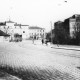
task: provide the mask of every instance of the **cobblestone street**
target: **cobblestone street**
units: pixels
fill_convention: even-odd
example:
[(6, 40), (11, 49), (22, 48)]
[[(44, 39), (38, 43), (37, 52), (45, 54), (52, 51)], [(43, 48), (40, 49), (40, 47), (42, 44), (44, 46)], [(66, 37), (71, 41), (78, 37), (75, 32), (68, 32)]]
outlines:
[[(6, 42), (2, 43), (0, 43), (0, 65), (1, 69), (5, 70), (4, 69), (4, 67), (8, 66), (9, 67), (13, 68), (13, 70), (16, 69), (21, 69), (22, 71), (31, 70), (32, 70), (34, 74), (35, 73), (40, 75), (41, 74), (45, 76), (47, 76), (48, 73), (49, 78), (46, 77), (45, 79), (36, 79), (39, 80), (48, 80), (46, 79), (50, 80), (78, 80), (80, 79), (80, 70), (76, 67), (79, 67), (80, 65), (79, 51), (66, 50), (62, 49), (55, 49), (50, 47), (52, 46), (41, 45), (41, 43), (37, 42), (36, 41), (33, 45), (32, 42), (33, 41), (22, 41), (24, 42), (16, 43), (12, 42), (10, 43)], [(51, 77), (52, 79), (50, 79), (50, 73), (51, 71), (51, 74), (55, 74)], [(33, 80), (37, 80), (35, 79), (30, 79)], [(54, 77), (54, 76), (55, 75), (57, 77)], [(77, 54), (78, 55), (76, 55), (73, 54)], [(9, 72), (8, 69), (7, 72)], [(53, 78), (53, 77), (56, 78), (54, 79)], [(75, 55), (74, 56), (73, 56), (71, 55)], [(72, 76), (73, 76), (73, 77), (69, 77)], [(22, 79), (25, 80), (27, 79)], [(61, 77), (62, 75), (62, 79)], [(74, 79), (72, 78), (74, 77)], [(60, 76), (57, 76), (58, 75)]]

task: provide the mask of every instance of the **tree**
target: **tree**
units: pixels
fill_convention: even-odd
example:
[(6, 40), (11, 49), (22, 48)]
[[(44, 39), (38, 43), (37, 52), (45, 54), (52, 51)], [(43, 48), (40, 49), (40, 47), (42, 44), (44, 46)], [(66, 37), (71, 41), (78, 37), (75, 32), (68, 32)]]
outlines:
[(50, 32), (46, 34), (46, 39), (50, 41), (51, 41), (51, 33)]
[(65, 29), (62, 27), (61, 27), (57, 29), (54, 29), (55, 37), (54, 38), (54, 42), (60, 44), (67, 44), (69, 40), (69, 36)]
[(80, 45), (80, 31), (79, 31), (75, 33), (76, 35), (76, 41), (77, 45)]

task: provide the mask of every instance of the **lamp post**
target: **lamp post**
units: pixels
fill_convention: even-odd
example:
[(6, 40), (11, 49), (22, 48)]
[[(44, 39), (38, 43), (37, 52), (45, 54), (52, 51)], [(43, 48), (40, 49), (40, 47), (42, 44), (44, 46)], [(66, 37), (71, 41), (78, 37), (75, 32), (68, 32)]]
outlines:
[(51, 26), (51, 44), (53, 42), (52, 35), (52, 21), (50, 22)]

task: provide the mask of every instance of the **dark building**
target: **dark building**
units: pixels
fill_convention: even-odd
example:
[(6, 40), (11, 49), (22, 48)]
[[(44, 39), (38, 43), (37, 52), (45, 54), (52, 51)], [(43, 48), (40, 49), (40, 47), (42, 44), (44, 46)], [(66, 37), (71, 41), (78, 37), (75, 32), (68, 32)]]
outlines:
[(2, 26), (6, 25), (6, 22), (0, 22), (0, 26)]

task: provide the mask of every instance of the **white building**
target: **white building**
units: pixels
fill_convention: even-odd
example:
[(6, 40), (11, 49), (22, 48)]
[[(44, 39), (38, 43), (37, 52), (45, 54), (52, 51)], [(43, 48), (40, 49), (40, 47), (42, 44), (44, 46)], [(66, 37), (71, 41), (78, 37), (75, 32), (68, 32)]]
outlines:
[(45, 29), (40, 27), (34, 26), (30, 26), (29, 29), (29, 34), (30, 38), (31, 38), (35, 37), (35, 39), (44, 38), (45, 36)]
[(16, 33), (20, 34), (20, 36), (21, 34), (23, 39), (29, 38), (29, 34), (28, 27), (30, 25), (26, 25), (18, 24), (16, 23), (11, 21), (7, 21), (6, 24), (6, 28), (8, 28), (8, 34), (13, 35)]
[(1, 25), (0, 26), (0, 30), (1, 30), (13, 37), (15, 36), (13, 35), (17, 33), (21, 35), (22, 35), (23, 40), (24, 39), (26, 39), (30, 38), (35, 37), (35, 39), (42, 38), (44, 38), (45, 34), (45, 30), (46, 29), (35, 26), (31, 26), (27, 25), (18, 24), (15, 22), (8, 20), (10, 21), (6, 21), (5, 24)]
[(28, 25), (24, 25), (18, 24), (15, 22), (8, 20), (10, 21), (6, 21), (5, 24), (6, 25), (0, 25), (0, 30), (1, 30), (6, 33), (12, 36), (13, 38), (14, 34), (19, 33), (17, 34), (22, 35), (23, 40), (25, 37), (25, 39), (29, 37), (28, 30)]
[(16, 24), (16, 23), (9, 20), (10, 21), (6, 21), (6, 27), (5, 25), (6, 33), (8, 33), (10, 35), (14, 35), (14, 33), (16, 28), (15, 28), (14, 24)]
[(21, 30), (22, 38), (25, 39), (29, 38), (29, 25), (21, 25)]

